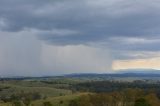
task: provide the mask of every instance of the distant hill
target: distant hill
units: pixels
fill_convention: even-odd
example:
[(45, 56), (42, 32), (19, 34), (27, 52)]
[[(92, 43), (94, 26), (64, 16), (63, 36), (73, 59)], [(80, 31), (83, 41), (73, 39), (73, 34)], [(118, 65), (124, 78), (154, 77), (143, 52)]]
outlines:
[(160, 70), (148, 69), (127, 69), (125, 70), (120, 70), (116, 72), (112, 73), (105, 73), (101, 74), (95, 73), (76, 73), (58, 76), (42, 76), (36, 77), (32, 76), (28, 77), (22, 76), (14, 76), (6, 77), (8, 76), (4, 77), (5, 76), (1, 77), (0, 76), (0, 80), (19, 80), (34, 79), (39, 79), (54, 78), (55, 78), (71, 77), (71, 78), (73, 77), (78, 78), (76, 77), (81, 78), (85, 77), (88, 78), (99, 77), (103, 78), (110, 77), (160, 77)]
[(67, 77), (160, 77), (160, 70), (148, 69), (131, 69), (127, 70), (120, 70), (115, 73), (106, 73), (102, 74), (92, 73), (80, 73), (65, 75)]

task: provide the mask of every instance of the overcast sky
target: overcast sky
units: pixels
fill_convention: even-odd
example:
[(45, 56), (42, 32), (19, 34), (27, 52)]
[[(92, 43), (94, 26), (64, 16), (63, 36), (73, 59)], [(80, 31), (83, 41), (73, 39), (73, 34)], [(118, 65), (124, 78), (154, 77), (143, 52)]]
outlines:
[(136, 68), (153, 69), (160, 69), (160, 4), (160, 0), (0, 0), (0, 76), (6, 76), (21, 75), (28, 76), (32, 75), (36, 76), (43, 75), (53, 75), (73, 73), (103, 73), (114, 72), (120, 69), (132, 69)]

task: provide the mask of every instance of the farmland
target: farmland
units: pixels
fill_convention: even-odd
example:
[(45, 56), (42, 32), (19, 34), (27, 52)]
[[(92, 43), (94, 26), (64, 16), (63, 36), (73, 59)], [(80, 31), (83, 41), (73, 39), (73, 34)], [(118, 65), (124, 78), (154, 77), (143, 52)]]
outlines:
[[(125, 77), (124, 75), (118, 76), (120, 75), (105, 75), (107, 76), (101, 75), (68, 75), (70, 76), (47, 77), (15, 78), (7, 78), (1, 79), (0, 84), (0, 106), (89, 106), (87, 105), (96, 106), (132, 106), (136, 106), (136, 101), (140, 101), (144, 102), (145, 106), (158, 106), (156, 105), (160, 103), (159, 97), (160, 99), (160, 90), (159, 92), (160, 84), (159, 79), (157, 76), (153, 77), (152, 75), (151, 77), (145, 76), (147, 77), (139, 76)], [(156, 98), (153, 100), (148, 98)], [(100, 104), (103, 103), (105, 104)]]

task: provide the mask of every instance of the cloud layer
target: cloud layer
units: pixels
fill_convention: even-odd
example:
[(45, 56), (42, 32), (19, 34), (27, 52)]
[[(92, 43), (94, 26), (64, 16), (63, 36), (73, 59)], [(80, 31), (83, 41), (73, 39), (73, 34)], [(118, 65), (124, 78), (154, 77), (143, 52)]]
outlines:
[[(133, 59), (142, 59), (159, 57), (160, 48), (156, 45), (160, 45), (160, 20), (159, 22), (160, 14), (159, 12), (160, 8), (160, 1), (156, 0), (136, 0), (132, 1), (128, 0), (67, 0), (34, 0), (30, 1), (22, 0), (0, 0), (0, 34), (1, 44), (0, 49), (1, 63), (0, 70), (22, 70), (23, 66), (25, 70), (20, 72), (27, 72), (26, 70), (30, 70), (31, 74), (38, 74), (33, 70), (41, 70), (44, 75), (43, 70), (50, 70), (46, 73), (67, 73), (74, 72), (75, 69), (78, 72), (86, 70), (89, 71), (94, 70), (94, 72), (101, 70), (105, 72), (110, 69), (112, 61), (116, 60)], [(68, 69), (70, 71), (63, 72)], [(60, 51), (57, 55), (57, 50)], [(17, 57), (20, 56), (18, 61)], [(62, 58), (59, 58), (59, 54)], [(83, 60), (87, 58), (89, 60)], [(17, 63), (13, 62), (17, 60)], [(6, 52), (9, 53), (7, 56)]]

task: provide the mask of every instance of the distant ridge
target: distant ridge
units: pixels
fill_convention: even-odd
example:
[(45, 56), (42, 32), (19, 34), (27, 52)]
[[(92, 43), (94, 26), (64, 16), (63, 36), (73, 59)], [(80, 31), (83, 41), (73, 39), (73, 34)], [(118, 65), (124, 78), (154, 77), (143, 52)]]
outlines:
[(129, 69), (125, 70), (120, 70), (114, 73), (106, 73), (102, 74), (94, 73), (77, 73), (65, 75), (67, 77), (160, 77), (160, 70), (148, 69)]
[(104, 77), (102, 78), (109, 77), (160, 77), (160, 70), (150, 69), (126, 69), (124, 70), (118, 70), (116, 73), (115, 71), (112, 73), (100, 73), (102, 74), (98, 73), (75, 73), (63, 75), (59, 75), (55, 76), (56, 75), (51, 76), (53, 75), (45, 76), (47, 75), (43, 76), (0, 76), (0, 80), (7, 79), (9, 80), (10, 79), (22, 80), (25, 79), (33, 79), (46, 78), (50, 78), (54, 77), (52, 78), (59, 77)]

